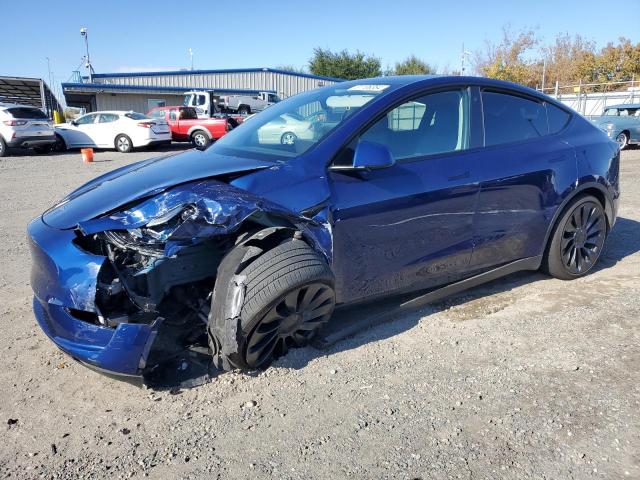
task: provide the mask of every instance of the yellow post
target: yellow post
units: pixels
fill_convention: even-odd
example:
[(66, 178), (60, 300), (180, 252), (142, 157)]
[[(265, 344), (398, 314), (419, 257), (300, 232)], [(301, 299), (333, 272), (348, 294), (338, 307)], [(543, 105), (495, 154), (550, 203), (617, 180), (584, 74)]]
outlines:
[(63, 114), (60, 112), (56, 110), (53, 112), (53, 116), (54, 124), (59, 124), (64, 122)]

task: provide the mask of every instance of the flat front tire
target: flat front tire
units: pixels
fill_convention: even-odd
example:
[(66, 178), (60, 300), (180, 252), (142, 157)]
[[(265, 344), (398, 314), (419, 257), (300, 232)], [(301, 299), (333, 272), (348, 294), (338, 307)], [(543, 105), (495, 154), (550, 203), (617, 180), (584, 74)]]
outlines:
[(578, 198), (567, 207), (555, 227), (543, 263), (543, 269), (553, 277), (565, 280), (570, 280), (584, 276), (592, 269), (600, 256), (603, 249), (607, 234), (607, 219), (602, 205), (598, 199), (590, 195)]
[[(286, 353), (289, 348), (307, 344), (330, 317), (335, 306), (334, 277), (327, 264), (314, 249), (301, 240), (290, 240), (260, 255), (230, 279), (228, 262), (221, 263), (214, 291), (209, 322), (209, 340), (215, 363), (221, 368), (228, 369), (232, 368), (253, 369), (267, 366), (275, 358)], [(232, 263), (247, 256), (242, 246), (239, 251), (229, 253)], [(231, 319), (228, 311), (234, 303), (239, 307), (239, 315)], [(243, 292), (240, 299), (237, 292)]]

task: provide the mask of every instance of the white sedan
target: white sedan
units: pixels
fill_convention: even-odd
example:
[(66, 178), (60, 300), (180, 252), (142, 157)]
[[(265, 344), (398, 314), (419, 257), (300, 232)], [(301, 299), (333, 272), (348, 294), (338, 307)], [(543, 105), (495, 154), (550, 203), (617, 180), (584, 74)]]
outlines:
[(129, 152), (134, 148), (166, 143), (171, 143), (171, 130), (164, 119), (153, 119), (140, 113), (120, 111), (103, 111), (90, 113), (64, 124), (55, 125), (55, 131), (58, 141), (57, 146), (59, 150), (83, 147), (114, 148), (120, 152), (125, 153)]
[(289, 113), (285, 113), (267, 123), (258, 129), (258, 141), (262, 144), (276, 144), (291, 145), (295, 144), (297, 140), (313, 140), (314, 136), (313, 123), (299, 115)]

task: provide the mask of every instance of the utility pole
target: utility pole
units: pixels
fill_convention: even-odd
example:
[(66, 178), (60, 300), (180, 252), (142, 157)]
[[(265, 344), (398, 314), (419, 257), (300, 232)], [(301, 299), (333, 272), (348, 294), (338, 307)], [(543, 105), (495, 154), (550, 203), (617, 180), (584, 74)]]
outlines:
[(191, 70), (192, 71), (194, 70), (193, 57), (193, 52), (191, 48), (190, 49), (189, 47), (188, 52), (190, 56), (190, 60)]
[(92, 83), (94, 71), (91, 62), (89, 53), (88, 34), (88, 30), (85, 26), (80, 29), (80, 33), (84, 38), (86, 50), (86, 67), (88, 70), (89, 79), (89, 83)]
[(545, 81), (546, 71), (547, 61), (546, 56), (543, 61), (542, 81), (542, 86), (541, 90), (543, 94), (544, 93), (545, 85)]

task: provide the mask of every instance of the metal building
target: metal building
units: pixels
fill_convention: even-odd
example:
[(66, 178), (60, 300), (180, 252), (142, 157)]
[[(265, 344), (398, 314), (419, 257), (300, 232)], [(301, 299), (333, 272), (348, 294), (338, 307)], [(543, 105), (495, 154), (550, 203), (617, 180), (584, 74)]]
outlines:
[(211, 89), (224, 93), (244, 93), (249, 94), (261, 91), (272, 91), (285, 98), (295, 94), (335, 83), (342, 80), (332, 78), (268, 68), (249, 68), (228, 70), (196, 70), (157, 72), (113, 73), (93, 74), (92, 83), (63, 83), (62, 86), (68, 106), (83, 107), (88, 111), (105, 110), (130, 110), (145, 112), (156, 106), (180, 105), (185, 91), (196, 89)]

